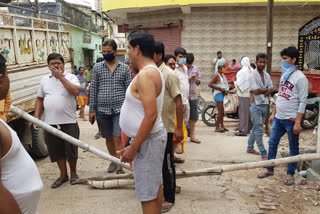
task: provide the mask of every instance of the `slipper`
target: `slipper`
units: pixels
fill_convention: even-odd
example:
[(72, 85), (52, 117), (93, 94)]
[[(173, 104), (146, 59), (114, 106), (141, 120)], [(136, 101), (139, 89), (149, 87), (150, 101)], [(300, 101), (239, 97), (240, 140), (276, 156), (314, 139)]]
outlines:
[(199, 144), (201, 143), (201, 141), (197, 139), (193, 140), (190, 139), (190, 143), (191, 142)]
[(260, 179), (265, 178), (271, 176), (275, 175), (274, 174), (269, 172), (263, 172), (261, 173), (256, 177)]
[(170, 210), (173, 206), (175, 204), (168, 202), (166, 203), (162, 203), (162, 208), (161, 213), (165, 213), (169, 211), (170, 211)]
[(234, 132), (234, 135), (239, 136), (246, 136), (248, 135), (244, 133), (239, 131), (240, 132)]
[(222, 129), (216, 129), (215, 132), (223, 133), (226, 132)]
[(174, 163), (183, 163), (186, 161), (184, 159), (176, 157), (174, 157), (173, 160)]
[(247, 150), (247, 153), (251, 154), (260, 155), (260, 152), (255, 151), (257, 150), (251, 149), (253, 150)]
[[(290, 186), (294, 184), (295, 182), (294, 183), (295, 179), (293, 178), (286, 178), (286, 181), (284, 183), (285, 185)], [(293, 182), (292, 183), (292, 181), (293, 181)]]
[(176, 188), (175, 193), (179, 194), (180, 192), (181, 194), (181, 188), (182, 190), (181, 186), (176, 185)]
[(62, 184), (68, 181), (68, 178), (64, 179), (66, 178), (62, 178), (60, 177), (56, 179), (51, 186), (52, 189), (60, 187)]
[(225, 129), (221, 129), (226, 132), (226, 131), (230, 131), (226, 128), (223, 128)]
[(70, 184), (73, 185), (77, 184), (78, 179), (79, 181), (79, 177), (76, 173), (75, 175), (72, 175), (70, 179)]
[(116, 174), (125, 174), (125, 173), (122, 169), (118, 169), (116, 172)]

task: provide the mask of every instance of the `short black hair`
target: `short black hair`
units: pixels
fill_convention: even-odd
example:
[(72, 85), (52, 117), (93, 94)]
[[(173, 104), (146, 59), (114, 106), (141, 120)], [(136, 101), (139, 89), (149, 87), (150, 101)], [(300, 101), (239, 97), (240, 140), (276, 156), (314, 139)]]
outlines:
[(0, 74), (4, 74), (6, 71), (6, 60), (4, 56), (0, 54)]
[(101, 45), (104, 46), (108, 46), (112, 47), (112, 48), (115, 52), (117, 50), (117, 46), (116, 42), (112, 39), (110, 39), (106, 41)]
[(52, 53), (48, 55), (47, 60), (48, 65), (51, 60), (59, 59), (64, 65), (64, 60), (63, 56), (57, 53)]
[(164, 44), (160, 41), (155, 41), (154, 46), (154, 52), (157, 54), (162, 54), (162, 61), (164, 61), (165, 53), (165, 49)]
[(77, 67), (78, 66), (74, 65), (74, 68), (77, 69)]
[(264, 58), (262, 59), (267, 59), (267, 55), (264, 53), (260, 53), (256, 55), (256, 63), (259, 59)]
[(193, 53), (187, 53), (186, 56), (186, 63), (189, 64), (193, 64), (194, 60), (194, 56)]
[(220, 52), (219, 50), (217, 53), (218, 56), (218, 54), (222, 54), (221, 50)]
[(96, 59), (96, 63), (104, 61), (104, 58), (103, 57), (99, 57)]
[(296, 58), (296, 62), (294, 63), (298, 64), (298, 62), (299, 52), (297, 48), (293, 46), (289, 46), (288, 48), (283, 49), (280, 53), (281, 57), (283, 56), (287, 56), (291, 58), (291, 59)]
[(232, 59), (233, 62), (236, 63), (236, 59)]
[(256, 65), (253, 63), (251, 63), (250, 66), (254, 69), (256, 69)]
[(187, 53), (185, 49), (181, 47), (177, 48), (174, 50), (174, 55), (177, 56), (180, 54), (183, 54), (181, 55), (186, 56)]
[(148, 58), (153, 59), (154, 55), (154, 45), (155, 43), (154, 36), (150, 34), (146, 31), (142, 30), (138, 30), (130, 33), (128, 37), (129, 43), (133, 48), (137, 47), (138, 46), (141, 51), (143, 56)]
[(85, 68), (81, 66), (81, 68), (80, 66), (78, 70), (80, 71), (80, 69), (84, 69)]
[(170, 54), (169, 54), (164, 57), (164, 61), (166, 64), (169, 60), (170, 59), (172, 58), (173, 59), (176, 61), (176, 57)]

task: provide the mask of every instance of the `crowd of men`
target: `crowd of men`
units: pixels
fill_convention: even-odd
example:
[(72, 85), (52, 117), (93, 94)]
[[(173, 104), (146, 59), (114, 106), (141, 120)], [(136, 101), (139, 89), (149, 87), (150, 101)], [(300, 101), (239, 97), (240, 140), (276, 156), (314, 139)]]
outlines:
[[(187, 137), (186, 125), (190, 127), (190, 142), (201, 143), (195, 136), (195, 124), (198, 119), (197, 104), (197, 87), (200, 83), (199, 69), (193, 65), (194, 56), (183, 48), (177, 48), (172, 55), (165, 55), (165, 48), (162, 42), (154, 40), (153, 36), (144, 31), (133, 31), (128, 38), (128, 54), (130, 58), (129, 66), (117, 60), (117, 45), (114, 40), (108, 40), (102, 44), (103, 61), (96, 63), (91, 72), (89, 99), (89, 120), (92, 124), (97, 121), (102, 137), (106, 139), (106, 146), (110, 154), (126, 162), (132, 163), (137, 197), (142, 206), (143, 213), (159, 213), (169, 211), (175, 203), (176, 181), (174, 163), (184, 162), (182, 158), (175, 157), (175, 153), (185, 151), (182, 144)], [(241, 60), (242, 69), (238, 72), (236, 86), (242, 95), (249, 96), (250, 116), (248, 118), (248, 98), (239, 105), (244, 113), (240, 115), (239, 133), (249, 133), (249, 118), (253, 124), (248, 143), (248, 153), (258, 154), (253, 147), (256, 140), (263, 159), (275, 159), (280, 138), (287, 132), (289, 137), (290, 155), (298, 155), (300, 123), (304, 110), (308, 87), (307, 78), (295, 67), (298, 56), (296, 48), (290, 47), (281, 51), (283, 74), (281, 78), (279, 98), (277, 100), (277, 105), (270, 119), (273, 123), (268, 155), (264, 148), (262, 140), (262, 129), (270, 94), (274, 91), (270, 77), (264, 70), (267, 59), (266, 54), (258, 54), (256, 58), (256, 70), (251, 69), (248, 57)], [(34, 116), (40, 118), (41, 112), (45, 113), (45, 122), (75, 138), (79, 138), (76, 109), (77, 105), (81, 106), (80, 117), (85, 119), (83, 107), (88, 103), (84, 96), (88, 96), (86, 91), (88, 80), (80, 67), (78, 77), (65, 70), (63, 56), (53, 52), (47, 59), (50, 74), (42, 79), (38, 92)], [(5, 202), (1, 202), (0, 213), (36, 213), (36, 209), (42, 187), (42, 183), (36, 166), (23, 148), (15, 132), (0, 119), (0, 144), (1, 170), (0, 195)], [(53, 183), (51, 187), (56, 188), (68, 181), (74, 185), (79, 178), (77, 171), (78, 148), (46, 132), (45, 137), (51, 161), (56, 162), (61, 174)], [(214, 89), (213, 95), (220, 113), (218, 117), (216, 131), (221, 132), (227, 131), (223, 123), (223, 101), (229, 90), (225, 75), (226, 65), (221, 53), (218, 52), (218, 58), (213, 61), (216, 72), (208, 85)], [(9, 86), (4, 57), (0, 56), (0, 100), (6, 98)], [(296, 164), (289, 164), (285, 185), (292, 185)], [(121, 167), (111, 162), (107, 172), (125, 173)], [(259, 174), (258, 179), (273, 175), (273, 168), (269, 167), (266, 171)], [(23, 182), (19, 181), (27, 176), (32, 179)], [(70, 179), (67, 171), (67, 162), (70, 169)], [(75, 99), (78, 95), (78, 103)]]

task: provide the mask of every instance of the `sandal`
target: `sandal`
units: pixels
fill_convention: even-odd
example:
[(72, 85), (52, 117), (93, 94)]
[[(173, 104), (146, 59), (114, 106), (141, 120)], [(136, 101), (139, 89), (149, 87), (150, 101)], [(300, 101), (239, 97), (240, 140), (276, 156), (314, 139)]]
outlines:
[(201, 143), (201, 141), (197, 139), (192, 140), (191, 138), (190, 141), (191, 142), (199, 144)]
[(221, 129), (225, 131), (226, 132), (230, 130), (226, 128), (225, 128)]
[(215, 132), (223, 133), (226, 132), (222, 129), (216, 129)]
[(275, 175), (271, 172), (263, 172), (261, 173), (256, 177), (260, 179), (264, 178)]
[(168, 202), (163, 202), (162, 204), (162, 208), (161, 213), (165, 213), (169, 211), (170, 211), (170, 210), (173, 206), (175, 204)]
[(284, 183), (285, 185), (290, 186), (294, 184), (295, 183), (295, 179), (293, 178), (286, 178), (286, 179)]
[(51, 186), (52, 189), (60, 187), (62, 184), (68, 181), (68, 178), (64, 178), (60, 177), (56, 179)]
[(173, 160), (174, 163), (183, 163), (186, 161), (184, 159), (176, 157), (174, 157)]
[(78, 179), (79, 181), (79, 177), (76, 173), (75, 175), (72, 175), (70, 179), (70, 184), (73, 185), (77, 184)]

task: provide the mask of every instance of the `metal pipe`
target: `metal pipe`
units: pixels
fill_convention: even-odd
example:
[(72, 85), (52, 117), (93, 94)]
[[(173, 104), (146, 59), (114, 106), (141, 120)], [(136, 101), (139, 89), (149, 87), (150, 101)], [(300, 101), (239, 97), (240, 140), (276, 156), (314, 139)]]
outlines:
[(110, 161), (131, 171), (132, 171), (130, 165), (122, 162), (117, 158), (110, 155), (104, 152), (77, 139), (72, 137), (73, 136), (68, 135), (61, 131), (36, 118), (27, 113), (12, 105), (11, 104), (10, 110), (14, 113), (20, 116), (26, 120), (42, 128), (46, 131), (70, 143), (79, 147), (84, 150), (92, 153), (102, 158)]

